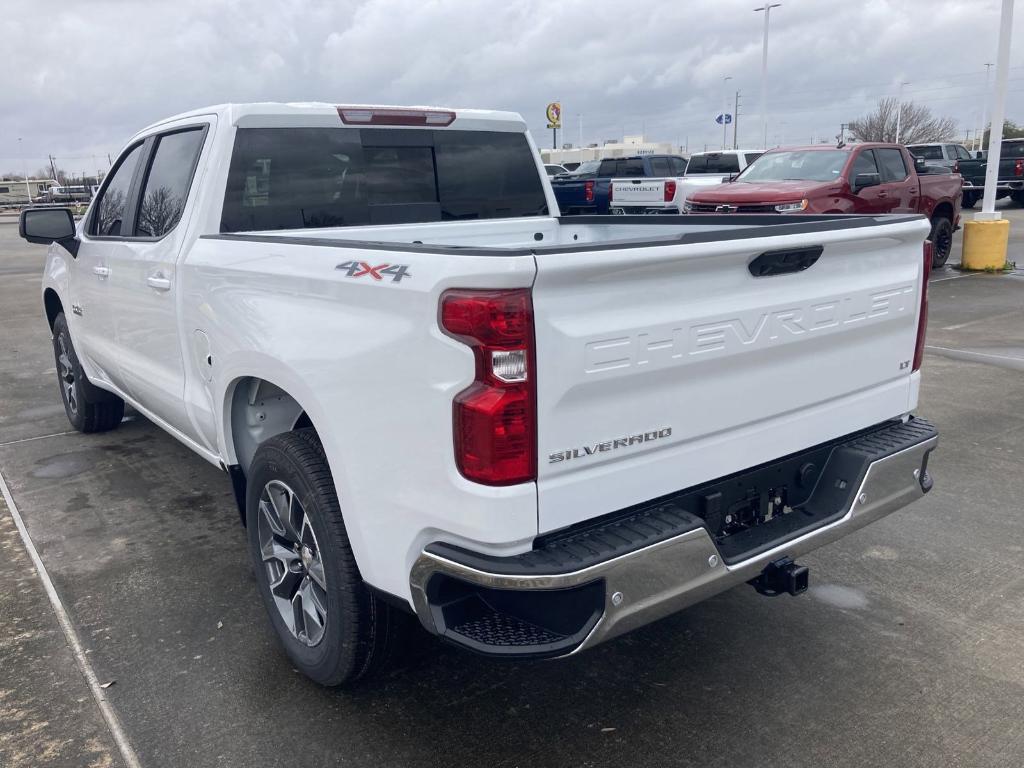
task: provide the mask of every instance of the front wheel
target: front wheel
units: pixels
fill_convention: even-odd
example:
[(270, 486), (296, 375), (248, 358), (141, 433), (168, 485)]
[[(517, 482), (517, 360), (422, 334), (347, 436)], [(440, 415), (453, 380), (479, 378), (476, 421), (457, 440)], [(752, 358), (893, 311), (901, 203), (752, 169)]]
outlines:
[(949, 257), (952, 247), (953, 231), (952, 222), (948, 218), (940, 216), (933, 219), (931, 232), (929, 238), (933, 245), (933, 254), (932, 267), (937, 268), (945, 265)]
[(372, 594), (362, 580), (347, 535), (333, 481), (323, 448), (314, 430), (302, 429), (274, 436), (258, 447), (247, 480), (246, 515), (250, 552), (261, 596), (276, 634), (292, 664), (312, 680), (328, 687), (351, 683), (381, 668), (389, 659), (405, 626), (396, 610)]
[(97, 387), (89, 381), (82, 367), (72, 342), (65, 315), (61, 313), (56, 316), (53, 327), (53, 342), (55, 361), (62, 399), (69, 422), (75, 429), (84, 433), (107, 431), (116, 428), (123, 419), (125, 405), (123, 400), (115, 395)]

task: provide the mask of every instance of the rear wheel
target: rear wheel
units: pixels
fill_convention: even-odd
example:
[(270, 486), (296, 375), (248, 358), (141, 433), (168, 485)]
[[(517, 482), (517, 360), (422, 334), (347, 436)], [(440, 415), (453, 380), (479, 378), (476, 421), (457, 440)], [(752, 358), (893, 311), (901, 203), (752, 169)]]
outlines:
[(1019, 205), (1024, 205), (1024, 191), (1014, 191), (1010, 193), (1011, 199)]
[(272, 437), (258, 447), (249, 472), (246, 511), (250, 551), (262, 599), (276, 633), (291, 663), (309, 678), (328, 687), (351, 683), (384, 667), (409, 623), (398, 611), (372, 594), (362, 580), (347, 535), (333, 481), (321, 443), (313, 429), (301, 429)]
[(945, 265), (951, 252), (953, 235), (952, 223), (948, 218), (941, 216), (933, 219), (931, 232), (929, 238), (933, 245), (933, 256), (932, 267), (937, 268)]
[(969, 209), (974, 207), (977, 202), (978, 198), (974, 193), (968, 192), (964, 192), (962, 200), (962, 208)]
[(91, 384), (83, 370), (72, 343), (65, 315), (61, 313), (56, 316), (53, 327), (53, 341), (55, 361), (62, 399), (69, 422), (75, 429), (84, 433), (107, 431), (119, 426), (124, 414), (124, 402), (118, 397)]

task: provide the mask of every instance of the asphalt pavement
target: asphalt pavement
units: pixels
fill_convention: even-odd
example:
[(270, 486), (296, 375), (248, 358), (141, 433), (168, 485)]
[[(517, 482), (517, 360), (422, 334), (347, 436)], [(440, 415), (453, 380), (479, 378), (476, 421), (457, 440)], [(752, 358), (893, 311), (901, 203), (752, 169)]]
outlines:
[[(10, 224), (0, 224), (0, 469), (83, 651), (77, 660), (6, 507), (0, 509), (0, 767), (123, 765), (117, 744), (81, 671), (83, 664), (96, 675), (126, 740), (142, 766), (634, 766), (986, 766), (1024, 766), (1024, 471), (1024, 269), (1012, 275), (967, 275), (947, 266), (934, 274), (920, 413), (937, 424), (942, 436), (930, 464), (936, 487), (924, 500), (807, 557), (813, 587), (803, 597), (764, 598), (743, 586), (567, 661), (507, 664), (470, 656), (421, 636), (401, 667), (373, 684), (346, 693), (318, 688), (296, 673), (276, 647), (258, 597), (226, 476), (135, 414), (112, 433), (89, 436), (70, 432), (59, 398), (48, 332), (40, 307), (39, 280), (45, 249), (23, 244)], [(1013, 207), (1010, 257), (1024, 268), (1024, 211)]]

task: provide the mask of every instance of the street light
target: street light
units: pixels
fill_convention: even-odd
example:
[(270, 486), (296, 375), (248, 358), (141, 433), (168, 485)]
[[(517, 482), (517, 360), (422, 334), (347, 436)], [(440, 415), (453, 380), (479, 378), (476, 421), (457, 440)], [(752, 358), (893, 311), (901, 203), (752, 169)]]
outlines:
[(762, 129), (763, 147), (767, 148), (767, 119), (766, 106), (768, 39), (770, 9), (780, 7), (782, 3), (766, 3), (764, 6), (754, 9), (755, 12), (764, 12), (764, 23), (761, 80), (761, 102), (760, 106)]
[(899, 143), (900, 138), (903, 96), (903, 87), (911, 83), (907, 82), (901, 82), (899, 89), (897, 116), (895, 143)]
[(727, 76), (723, 78), (723, 106), (721, 115), (723, 131), (722, 148), (723, 152), (726, 148), (726, 141), (727, 125), (726, 116), (728, 101), (728, 91), (727, 82), (734, 78), (731, 76)]

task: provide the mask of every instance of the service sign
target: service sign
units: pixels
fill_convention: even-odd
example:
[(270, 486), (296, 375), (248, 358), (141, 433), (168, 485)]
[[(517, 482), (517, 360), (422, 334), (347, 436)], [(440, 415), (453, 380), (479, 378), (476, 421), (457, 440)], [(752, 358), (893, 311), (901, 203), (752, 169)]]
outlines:
[(561, 128), (561, 106), (559, 102), (552, 102), (547, 105), (546, 114), (549, 129)]

